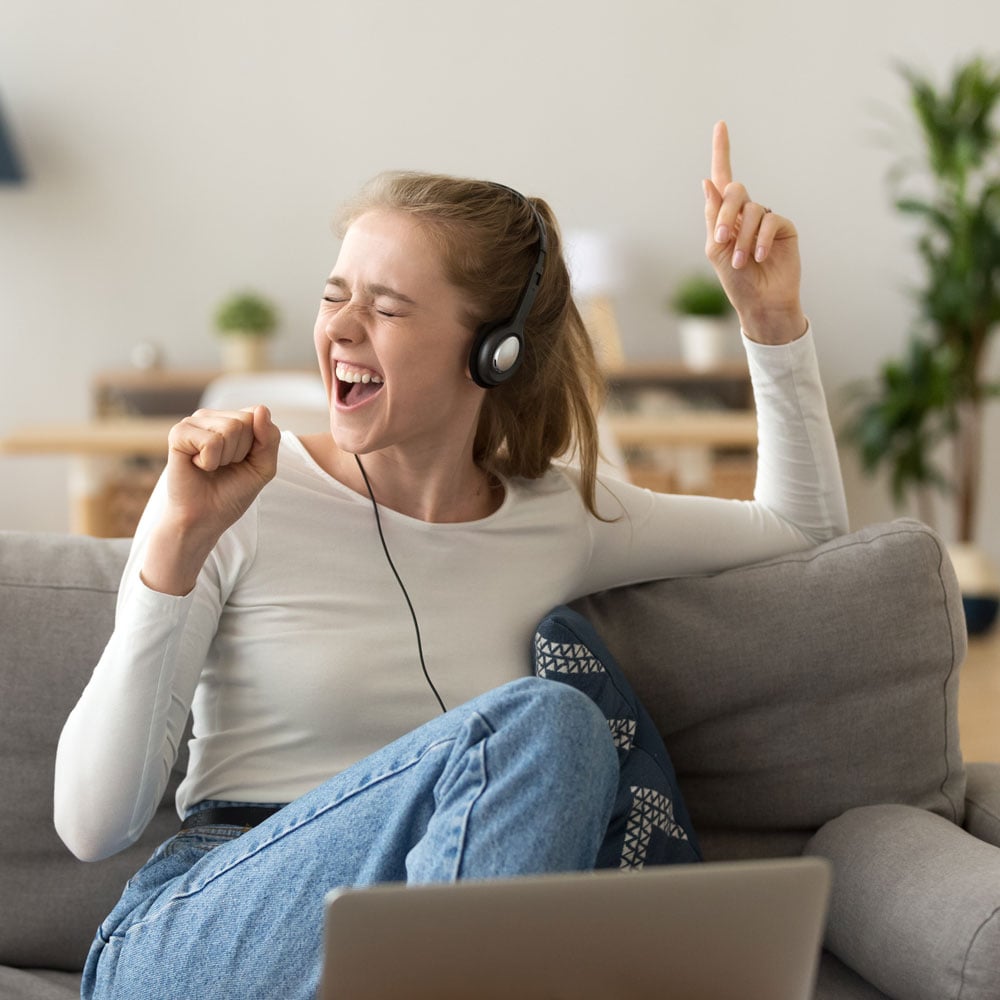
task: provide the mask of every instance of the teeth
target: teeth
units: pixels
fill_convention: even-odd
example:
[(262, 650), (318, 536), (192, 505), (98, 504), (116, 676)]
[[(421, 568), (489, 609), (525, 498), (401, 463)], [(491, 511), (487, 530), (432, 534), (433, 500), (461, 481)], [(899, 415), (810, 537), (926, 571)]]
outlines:
[(369, 383), (382, 384), (384, 380), (377, 374), (370, 372), (364, 372), (352, 370), (343, 364), (339, 363), (336, 366), (336, 378), (340, 381), (350, 383)]

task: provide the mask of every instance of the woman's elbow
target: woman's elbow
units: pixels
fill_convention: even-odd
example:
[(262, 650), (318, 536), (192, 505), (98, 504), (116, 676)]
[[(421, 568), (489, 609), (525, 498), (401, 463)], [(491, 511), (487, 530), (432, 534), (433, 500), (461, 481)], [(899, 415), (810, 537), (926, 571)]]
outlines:
[(95, 796), (86, 794), (76, 782), (66, 782), (66, 775), (57, 767), (53, 804), (53, 819), (55, 830), (62, 842), (77, 859), (87, 862), (103, 860), (126, 848), (138, 838), (138, 834), (111, 823), (115, 810), (110, 803), (101, 804)]
[(69, 851), (80, 861), (89, 862), (102, 860), (117, 852), (115, 848), (109, 848), (101, 831), (88, 828), (87, 824), (68, 817), (56, 810), (54, 816), (56, 832)]

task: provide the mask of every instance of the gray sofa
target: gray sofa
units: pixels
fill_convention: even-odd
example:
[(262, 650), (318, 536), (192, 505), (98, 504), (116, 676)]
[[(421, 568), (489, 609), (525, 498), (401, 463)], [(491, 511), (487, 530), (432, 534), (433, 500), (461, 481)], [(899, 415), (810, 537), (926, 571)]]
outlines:
[[(954, 575), (938, 537), (915, 521), (898, 521), (865, 529), (813, 550), (709, 577), (664, 581), (597, 594), (576, 604), (605, 638), (664, 734), (706, 855), (711, 860), (815, 853), (832, 859), (835, 885), (816, 997), (909, 1000), (1000, 996), (1000, 764), (963, 765), (955, 711), (959, 670), (965, 651), (964, 621)], [(128, 543), (69, 536), (0, 533), (0, 964), (0, 998), (43, 1000), (76, 996), (81, 964), (95, 927), (115, 901), (125, 880), (176, 826), (170, 791), (142, 842), (117, 857), (95, 864), (78, 863), (55, 837), (51, 814), (53, 758), (59, 731), (111, 629), (114, 597)]]

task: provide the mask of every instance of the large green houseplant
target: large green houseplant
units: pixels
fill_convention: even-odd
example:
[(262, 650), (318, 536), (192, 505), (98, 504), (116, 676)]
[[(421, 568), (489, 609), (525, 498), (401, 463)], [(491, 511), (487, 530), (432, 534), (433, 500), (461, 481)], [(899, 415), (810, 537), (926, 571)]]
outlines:
[[(973, 542), (978, 509), (984, 405), (1000, 388), (988, 381), (984, 367), (988, 344), (1000, 321), (1000, 139), (995, 112), (1000, 101), (1000, 67), (976, 57), (957, 67), (947, 85), (939, 89), (926, 77), (906, 67), (902, 71), (923, 142), (922, 173), (928, 183), (920, 194), (912, 193), (918, 181), (911, 169), (898, 170), (897, 179), (908, 188), (897, 193), (895, 207), (918, 224), (917, 246), (925, 279), (917, 290), (918, 322), (903, 357), (886, 362), (874, 383), (855, 393), (855, 406), (847, 430), (849, 439), (857, 445), (865, 470), (887, 469), (895, 501), (915, 493), (921, 518), (933, 524), (930, 496), (937, 489), (953, 495), (956, 513), (955, 537), (959, 543)], [(950, 469), (939, 466), (942, 449), (951, 455)]]

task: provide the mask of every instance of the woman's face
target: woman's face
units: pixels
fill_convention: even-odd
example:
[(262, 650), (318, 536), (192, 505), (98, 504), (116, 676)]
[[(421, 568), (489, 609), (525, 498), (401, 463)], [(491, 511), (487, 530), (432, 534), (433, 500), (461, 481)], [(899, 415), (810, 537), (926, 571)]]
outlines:
[(348, 228), (335, 266), (325, 288), (314, 331), (314, 341), (331, 408), (331, 431), (340, 449), (360, 455), (396, 445), (437, 452), (447, 442), (471, 443), (484, 391), (476, 386), (467, 372), (473, 332), (467, 324), (468, 302), (444, 277), (439, 251), (418, 224), (403, 212), (373, 209), (357, 218)]

